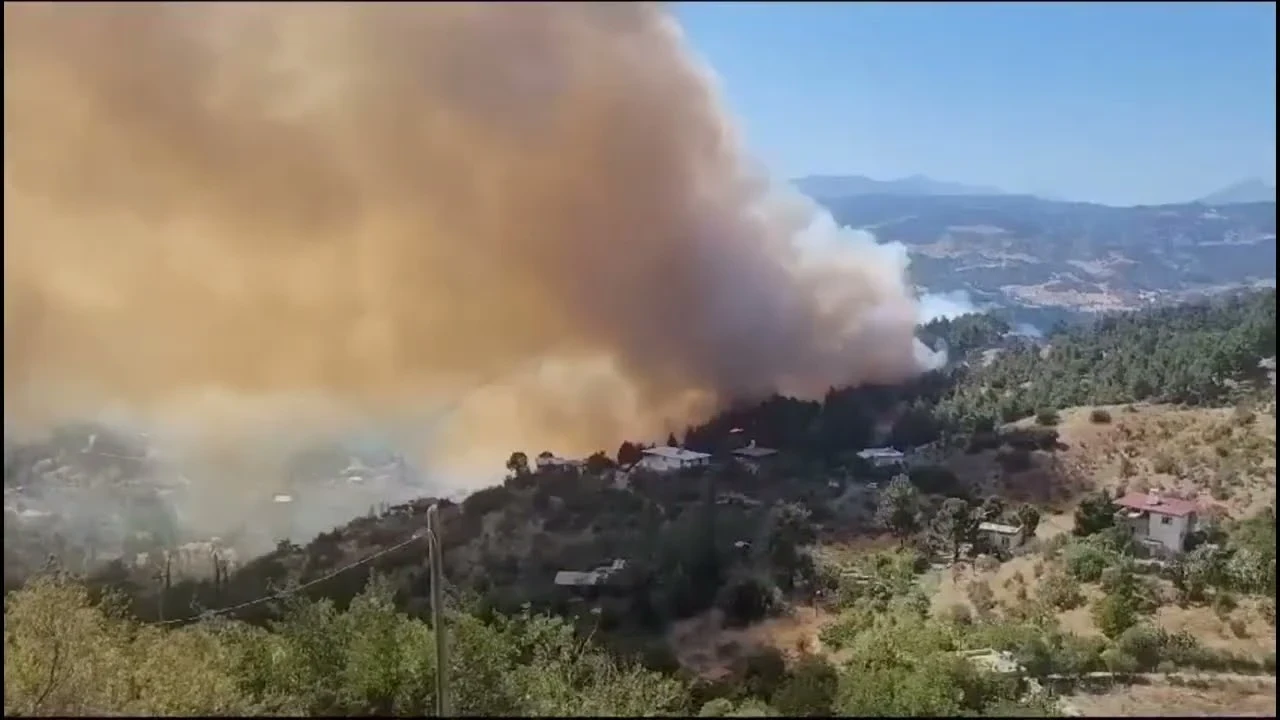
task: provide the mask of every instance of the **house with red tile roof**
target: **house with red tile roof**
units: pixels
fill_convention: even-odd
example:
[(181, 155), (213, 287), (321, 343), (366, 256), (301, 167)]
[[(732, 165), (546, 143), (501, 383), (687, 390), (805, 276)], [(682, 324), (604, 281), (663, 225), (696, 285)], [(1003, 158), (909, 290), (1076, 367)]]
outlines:
[(1195, 501), (1164, 497), (1157, 493), (1130, 493), (1114, 501), (1119, 509), (1117, 513), (1117, 524), (1128, 529), (1137, 541), (1161, 553), (1182, 553), (1188, 535), (1195, 529), (1200, 508)]

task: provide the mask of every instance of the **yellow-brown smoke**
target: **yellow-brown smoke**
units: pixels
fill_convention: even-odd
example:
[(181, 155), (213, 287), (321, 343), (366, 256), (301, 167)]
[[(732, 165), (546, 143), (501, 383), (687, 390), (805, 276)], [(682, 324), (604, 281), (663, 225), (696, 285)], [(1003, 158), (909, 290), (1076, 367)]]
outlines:
[(456, 402), (445, 446), (453, 459), (483, 457), (496, 469), (509, 449), (586, 452), (682, 426), (734, 397), (777, 390), (809, 396), (832, 385), (900, 379), (918, 371), (912, 333), (916, 315), (900, 252), (839, 231), (807, 203), (779, 191), (750, 170), (731, 124), (671, 18), (658, 5), (623, 3), (59, 4), (4, 4), (5, 424), (38, 425), (115, 410), (227, 440), (269, 421), (292, 432), (355, 418), (403, 418)]

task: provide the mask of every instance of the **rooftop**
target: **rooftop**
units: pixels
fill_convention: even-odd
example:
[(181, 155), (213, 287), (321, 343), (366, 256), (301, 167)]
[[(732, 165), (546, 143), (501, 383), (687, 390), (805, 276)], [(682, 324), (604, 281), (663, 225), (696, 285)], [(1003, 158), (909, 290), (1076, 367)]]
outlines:
[(958, 651), (956, 654), (989, 671), (999, 674), (1012, 674), (1020, 672), (1023, 668), (1009, 651), (999, 651), (992, 649), (982, 649), (978, 650)]
[(750, 446), (734, 450), (733, 454), (744, 457), (755, 458), (759, 458), (776, 455), (778, 451), (774, 449), (755, 446)]
[(627, 561), (623, 559), (615, 559), (611, 564), (598, 567), (591, 571), (586, 572), (565, 570), (557, 572), (554, 579), (554, 583), (559, 586), (592, 586), (604, 583), (615, 573), (625, 569), (627, 565)]
[(689, 461), (710, 458), (709, 454), (696, 452), (677, 447), (665, 446), (656, 446), (656, 447), (644, 449), (642, 453), (676, 460)]
[(601, 576), (595, 572), (564, 571), (560, 571), (555, 574), (554, 583), (559, 586), (589, 586), (599, 584), (602, 580)]
[(553, 455), (539, 455), (535, 460), (535, 464), (539, 467), (575, 467), (585, 464), (581, 460), (565, 458)]
[(904, 456), (902, 452), (893, 448), (885, 447), (880, 448), (868, 448), (858, 452), (858, 456), (864, 458), (879, 457), (890, 458), (899, 458)]
[(1007, 535), (1015, 535), (1021, 531), (1021, 527), (1006, 524), (990, 522), (980, 522), (978, 529), (984, 532), (990, 532)]
[(1117, 506), (1131, 510), (1178, 517), (1189, 515), (1197, 511), (1199, 505), (1193, 501), (1176, 498), (1167, 498), (1154, 493), (1130, 493), (1114, 501)]

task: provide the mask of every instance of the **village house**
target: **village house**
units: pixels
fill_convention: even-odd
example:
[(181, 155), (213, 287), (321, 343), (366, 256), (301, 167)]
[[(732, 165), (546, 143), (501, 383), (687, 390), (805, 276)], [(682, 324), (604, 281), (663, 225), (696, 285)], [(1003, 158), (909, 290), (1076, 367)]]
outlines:
[(548, 451), (544, 451), (535, 458), (535, 465), (538, 470), (574, 470), (581, 469), (585, 463), (580, 460), (570, 459), (559, 457)]
[(749, 445), (733, 450), (732, 454), (739, 463), (752, 472), (758, 472), (764, 464), (769, 459), (777, 455), (778, 451), (774, 449), (757, 446), (753, 439)]
[(582, 589), (595, 588), (606, 584), (618, 573), (626, 569), (627, 561), (623, 559), (615, 559), (611, 564), (601, 566), (589, 571), (578, 571), (564, 570), (557, 572), (554, 578), (554, 584), (558, 586)]
[(1199, 506), (1193, 501), (1166, 497), (1153, 493), (1130, 493), (1116, 500), (1115, 504), (1119, 507), (1116, 517), (1118, 524), (1127, 528), (1137, 542), (1159, 553), (1182, 553), (1187, 537), (1195, 529)]
[(1027, 678), (1027, 668), (1009, 651), (990, 648), (956, 651), (955, 655), (966, 660), (978, 669), (1003, 678), (1015, 678), (1020, 680), (1026, 693), (1025, 697), (1029, 697), (1042, 695), (1045, 691), (1041, 683), (1033, 678)]
[(993, 522), (981, 522), (978, 527), (979, 534), (990, 547), (1008, 552), (1022, 545), (1026, 538), (1023, 527)]
[(1026, 670), (1010, 651), (1000, 651), (990, 648), (955, 651), (956, 655), (967, 660), (980, 669), (1000, 676), (1018, 676), (1024, 674)]
[(668, 472), (710, 465), (711, 455), (692, 451), (682, 448), (667, 446), (658, 446), (642, 450), (644, 458), (638, 463), (647, 469), (657, 472)]
[(858, 452), (857, 456), (877, 468), (902, 467), (905, 465), (905, 455), (900, 451), (893, 448), (883, 447), (879, 448), (869, 448)]

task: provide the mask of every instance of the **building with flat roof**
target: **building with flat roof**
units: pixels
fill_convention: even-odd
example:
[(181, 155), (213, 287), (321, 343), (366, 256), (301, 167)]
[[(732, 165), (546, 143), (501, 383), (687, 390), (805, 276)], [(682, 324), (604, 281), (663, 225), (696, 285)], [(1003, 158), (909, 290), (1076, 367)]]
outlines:
[(644, 467), (657, 472), (669, 472), (679, 470), (706, 466), (710, 464), (711, 454), (696, 452), (682, 448), (666, 446), (657, 446), (642, 450), (643, 458), (639, 464)]
[(894, 467), (899, 467), (905, 465), (905, 455), (900, 451), (893, 448), (882, 447), (880, 448), (869, 448), (858, 452), (857, 456), (877, 468)]

